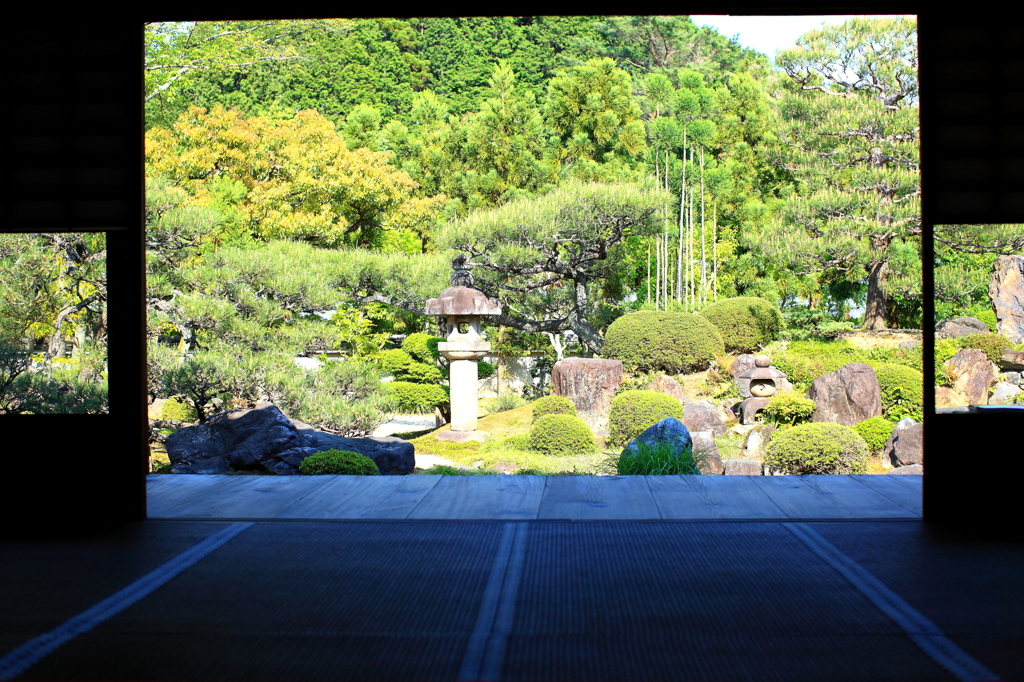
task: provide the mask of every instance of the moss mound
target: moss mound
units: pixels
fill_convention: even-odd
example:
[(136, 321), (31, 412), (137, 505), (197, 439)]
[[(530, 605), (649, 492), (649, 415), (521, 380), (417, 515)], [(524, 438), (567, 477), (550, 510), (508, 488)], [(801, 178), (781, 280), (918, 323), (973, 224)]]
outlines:
[(299, 470), (301, 474), (312, 475), (379, 475), (379, 471), (373, 460), (364, 455), (350, 451), (332, 449), (317, 453), (306, 458), (300, 463)]
[(843, 475), (865, 473), (867, 469), (868, 446), (860, 435), (852, 428), (832, 423), (809, 423), (774, 432), (766, 448), (764, 462), (765, 466), (780, 470), (788, 474), (803, 475), (818, 474)]
[(724, 354), (725, 347), (718, 329), (706, 318), (696, 314), (643, 311), (620, 317), (611, 324), (606, 333), (602, 357), (621, 360), (625, 371), (632, 373), (657, 371), (672, 374), (703, 371), (714, 364), (716, 355)]
[(529, 445), (531, 449), (550, 455), (563, 455), (593, 452), (596, 448), (596, 444), (593, 434), (587, 425), (580, 419), (574, 415), (556, 414), (549, 414), (538, 419), (531, 429), (529, 437)]
[(647, 429), (665, 418), (672, 417), (682, 420), (683, 414), (683, 405), (678, 399), (656, 391), (639, 390), (621, 392), (612, 400), (609, 417), (609, 434), (607, 442), (612, 446), (623, 446)]
[(746, 353), (755, 352), (777, 338), (785, 326), (785, 321), (780, 311), (767, 300), (755, 297), (737, 297), (723, 299), (709, 305), (701, 311), (700, 315), (711, 321), (721, 334), (727, 352)]
[(536, 422), (542, 417), (551, 414), (559, 414), (576, 416), (577, 412), (575, 406), (568, 397), (551, 395), (542, 397), (535, 401), (532, 405), (532, 421)]

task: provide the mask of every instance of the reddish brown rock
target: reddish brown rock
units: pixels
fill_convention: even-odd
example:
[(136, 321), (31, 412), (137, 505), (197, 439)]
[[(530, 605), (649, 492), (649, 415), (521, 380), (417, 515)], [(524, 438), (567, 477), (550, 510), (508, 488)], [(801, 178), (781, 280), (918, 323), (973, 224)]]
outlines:
[(1014, 343), (1024, 343), (1024, 255), (999, 256), (995, 261), (993, 274), (989, 284), (989, 293), (997, 318), (996, 332), (1005, 336)]
[(735, 385), (741, 397), (746, 398), (751, 397), (749, 387), (750, 383), (750, 379), (741, 379), (740, 376), (745, 372), (755, 367), (755, 356), (751, 354), (742, 354), (736, 358), (733, 363), (731, 369)]
[(998, 363), (999, 368), (1004, 371), (1015, 371), (1024, 370), (1024, 351), (1015, 351), (1007, 349), (1003, 353)]
[(889, 462), (895, 467), (917, 464), (923, 464), (923, 424), (913, 424), (894, 430), (883, 452), (883, 457), (888, 458)]
[(984, 351), (972, 348), (965, 348), (944, 363), (945, 370), (953, 381), (953, 390), (966, 396), (968, 404), (983, 405), (988, 403), (989, 388), (997, 381), (999, 372), (995, 365), (988, 358)]
[(725, 475), (762, 475), (762, 463), (757, 461), (748, 459), (729, 459), (724, 462)]
[(714, 440), (714, 434), (709, 431), (691, 431), (690, 434), (692, 441), (694, 454), (700, 458), (700, 465), (701, 473), (707, 475), (722, 475), (725, 471), (717, 446)]
[(662, 374), (653, 379), (648, 386), (647, 390), (660, 392), (671, 396), (685, 403), (685, 391), (683, 387), (677, 380), (670, 376)]
[(935, 388), (935, 408), (962, 407), (969, 405), (969, 400), (966, 396), (948, 387), (943, 386)]
[(612, 400), (621, 382), (622, 376), (622, 365), (621, 360), (577, 358), (567, 358), (556, 363), (552, 369), (553, 394), (570, 398), (575, 406), (580, 417), (593, 428), (605, 428)]
[(873, 369), (865, 363), (850, 363), (837, 370), (817, 378), (812, 384), (807, 395), (817, 406), (812, 416), (812, 422), (830, 422), (850, 426), (865, 420), (882, 414), (881, 396), (879, 383)]
[(689, 402), (684, 404), (683, 423), (691, 433), (695, 431), (708, 431), (717, 436), (724, 435), (728, 429), (717, 409), (703, 402)]

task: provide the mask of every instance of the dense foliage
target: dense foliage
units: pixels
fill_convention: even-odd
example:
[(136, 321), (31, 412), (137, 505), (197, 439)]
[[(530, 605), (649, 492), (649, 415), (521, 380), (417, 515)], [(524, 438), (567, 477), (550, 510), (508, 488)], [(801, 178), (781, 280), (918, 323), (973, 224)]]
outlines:
[(815, 402), (799, 394), (788, 392), (784, 392), (771, 397), (763, 410), (763, 414), (766, 420), (776, 424), (793, 425), (809, 421), (816, 408)]
[(842, 475), (865, 473), (868, 447), (863, 438), (852, 428), (832, 423), (809, 423), (774, 432), (765, 450), (764, 465), (788, 474), (801, 475), (819, 474)]
[(870, 454), (876, 454), (881, 452), (891, 435), (896, 424), (885, 417), (873, 417), (856, 424), (852, 427), (864, 440), (868, 446)]
[(684, 312), (672, 313), (649, 311), (643, 311), (622, 316), (611, 324), (606, 334), (602, 357), (621, 360), (625, 371), (630, 372), (658, 371), (673, 374), (706, 370), (715, 362), (715, 355), (724, 353), (724, 346), (721, 335), (715, 326), (705, 317)]

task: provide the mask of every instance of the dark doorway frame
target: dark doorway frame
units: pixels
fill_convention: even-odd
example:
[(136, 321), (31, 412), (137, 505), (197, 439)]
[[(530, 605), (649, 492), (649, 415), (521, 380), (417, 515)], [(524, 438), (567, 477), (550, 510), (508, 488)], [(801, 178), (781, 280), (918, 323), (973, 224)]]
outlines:
[[(4, 217), (3, 232), (106, 232), (108, 239), (110, 413), (106, 415), (0, 415), (5, 441), (3, 463), (10, 490), (26, 490), (29, 498), (1, 497), (6, 531), (62, 528), (144, 520), (147, 453), (142, 96), (142, 18), (105, 19), (85, 14), (47, 22), (45, 31), (14, 30), (10, 53), (23, 56), (8, 83)], [(1017, 54), (1012, 22), (987, 23), (978, 16), (953, 16), (940, 10), (862, 6), (782, 8), (771, 14), (899, 13), (918, 14), (922, 69), (923, 255), (926, 263), (932, 261), (931, 225), (947, 223), (1024, 223), (1024, 125), (1013, 122), (1024, 114), (1024, 69)], [(1002, 414), (935, 415), (933, 391), (925, 390), (927, 472), (924, 481), (924, 515), (928, 522), (967, 522), (994, 519), (1008, 511), (1024, 467), (1024, 458), (1012, 456), (1019, 416)], [(767, 14), (764, 8), (689, 7), (693, 13)], [(562, 14), (546, 7), (517, 7), (515, 13)], [(925, 333), (924, 357), (933, 355), (933, 335)], [(935, 385), (931, 363), (925, 362), (926, 388)], [(924, 291), (932, 291), (931, 269), (924, 268)], [(932, 301), (925, 296), (924, 320), (932, 318)], [(669, 7), (647, 6), (645, 13), (669, 13)]]

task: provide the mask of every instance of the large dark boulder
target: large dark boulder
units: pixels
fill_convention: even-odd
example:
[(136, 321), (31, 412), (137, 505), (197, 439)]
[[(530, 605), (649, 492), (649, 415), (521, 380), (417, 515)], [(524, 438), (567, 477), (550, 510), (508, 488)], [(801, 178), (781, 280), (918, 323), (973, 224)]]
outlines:
[(701, 473), (722, 473), (722, 461), (718, 455), (718, 451), (708, 452), (708, 439), (711, 439), (711, 445), (714, 450), (715, 440), (710, 433), (691, 434), (684, 424), (674, 417), (669, 417), (649, 427), (625, 446), (621, 458), (637, 457), (637, 443), (643, 443), (649, 445), (662, 442), (671, 444), (673, 452), (681, 454), (691, 448), (694, 453), (702, 456), (711, 463), (701, 466)]
[(173, 473), (221, 474), (236, 471), (260, 471), (282, 475), (297, 474), (301, 461), (312, 454), (329, 449), (350, 450), (372, 458), (382, 474), (409, 474), (415, 467), (414, 448), (411, 443), (397, 438), (345, 438), (315, 430), (309, 425), (289, 419), (274, 404), (260, 403), (255, 409), (230, 411), (215, 415), (202, 424), (182, 429), (166, 439), (166, 446)]
[(862, 363), (850, 363), (837, 370), (815, 379), (810, 388), (807, 395), (817, 406), (812, 416), (812, 422), (828, 422), (851, 426), (872, 417), (881, 416), (882, 412), (880, 385), (874, 371), (869, 365)]

